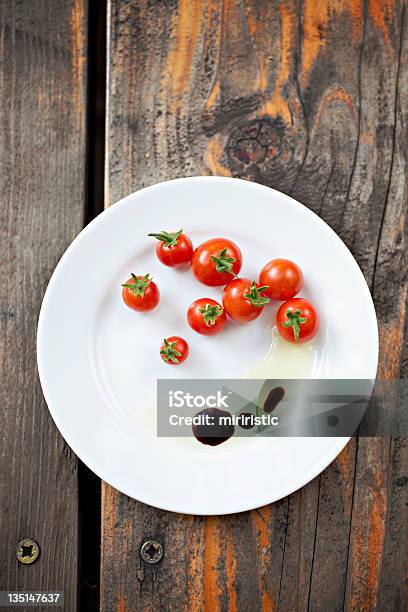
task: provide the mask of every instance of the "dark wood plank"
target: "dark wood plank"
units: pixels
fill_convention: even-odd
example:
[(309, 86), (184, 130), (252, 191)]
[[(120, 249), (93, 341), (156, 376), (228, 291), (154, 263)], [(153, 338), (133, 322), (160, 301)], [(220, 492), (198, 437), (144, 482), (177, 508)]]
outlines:
[[(406, 287), (405, 225), (407, 136), (401, 99), (406, 89), (406, 64), (401, 59), (407, 37), (401, 2), (370, 0), (300, 2), (211, 0), (149, 1), (112, 0), (110, 20), (110, 61), (107, 182), (110, 190), (107, 206), (132, 191), (157, 181), (184, 175), (217, 174), (253, 179), (291, 194), (319, 214), (341, 235), (353, 252), (375, 294), (382, 344), (380, 375), (398, 376), (404, 343)], [(182, 610), (318, 610), (367, 609), (370, 604), (407, 606), (402, 580), (407, 561), (404, 539), (396, 534), (406, 532), (406, 512), (403, 486), (408, 460), (403, 440), (392, 442), (367, 438), (352, 442), (318, 479), (283, 501), (252, 512), (221, 518), (185, 517), (152, 509), (128, 498), (104, 485), (102, 508), (102, 610)], [(165, 545), (165, 558), (156, 568), (142, 566), (139, 555), (140, 543), (153, 535)], [(263, 138), (253, 139), (247, 132), (248, 121), (261, 121)], [(397, 572), (392, 572), (392, 558), (399, 558)], [(388, 289), (389, 275), (395, 275)]]
[[(381, 190), (384, 194), (384, 204), (373, 269), (373, 294), (379, 319), (381, 357), (378, 376), (384, 379), (398, 378), (401, 374), (403, 351), (407, 344), (406, 329), (407, 279), (407, 243), (408, 233), (407, 210), (408, 193), (407, 174), (407, 111), (405, 102), (408, 90), (408, 29), (406, 3), (400, 3), (392, 17), (385, 18), (385, 6), (378, 10), (377, 20), (382, 26), (382, 36), (378, 38), (372, 28), (367, 31), (367, 51), (364, 58), (364, 67), (374, 69), (378, 79), (389, 77), (389, 103), (385, 105), (383, 100), (377, 117), (372, 117), (367, 126), (367, 135), (377, 139), (384, 158), (383, 179), (378, 179), (378, 171), (368, 155), (365, 160), (374, 171), (370, 192)], [(407, 487), (408, 455), (407, 435), (396, 439), (380, 438), (360, 438), (358, 450), (347, 590), (345, 604), (349, 610), (403, 610), (408, 608), (406, 581), (408, 573), (408, 557), (406, 544), (408, 540), (407, 517), (408, 495)], [(364, 103), (368, 114), (372, 108), (376, 108), (370, 99)], [(406, 414), (406, 402), (397, 408)], [(375, 186), (380, 180), (384, 187)]]
[[(0, 589), (37, 590), (65, 589), (65, 610), (76, 610), (77, 592), (77, 460), (56, 430), (42, 396), (36, 369), (36, 326), (41, 301), (49, 278), (60, 256), (82, 226), (84, 210), (85, 136), (86, 0), (43, 2), (39, 0), (5, 1), (0, 4), (0, 130), (1, 176), (0, 223), (2, 235), (0, 245), (1, 278), (0, 289), (0, 390), (2, 413), (0, 444), (0, 532)], [(23, 566), (17, 561), (15, 551), (17, 543), (27, 537), (35, 539), (41, 547), (41, 557), (32, 565)]]

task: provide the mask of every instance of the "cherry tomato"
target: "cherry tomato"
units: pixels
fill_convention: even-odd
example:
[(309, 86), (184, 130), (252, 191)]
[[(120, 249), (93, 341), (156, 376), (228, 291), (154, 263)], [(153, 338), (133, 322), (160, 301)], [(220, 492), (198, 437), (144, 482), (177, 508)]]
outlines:
[(166, 266), (175, 267), (190, 262), (193, 254), (193, 248), (192, 243), (189, 237), (183, 233), (183, 229), (177, 232), (171, 233), (162, 230), (160, 233), (151, 233), (147, 235), (157, 238), (159, 241), (156, 247), (156, 253), (159, 260)]
[(187, 318), (189, 324), (195, 332), (205, 335), (214, 335), (220, 333), (226, 322), (226, 315), (221, 305), (213, 299), (207, 298), (202, 298), (193, 302), (188, 309)]
[(170, 365), (176, 365), (180, 364), (186, 360), (188, 356), (189, 352), (189, 347), (187, 342), (182, 338), (178, 336), (172, 336), (167, 338), (165, 338), (160, 348), (160, 353), (162, 360)]
[(232, 280), (224, 287), (222, 297), (223, 305), (226, 312), (232, 319), (243, 323), (251, 321), (255, 319), (261, 314), (264, 305), (270, 301), (268, 297), (261, 295), (267, 288), (267, 286), (259, 286), (256, 282), (246, 278), (237, 278)]
[(285, 301), (294, 297), (303, 288), (303, 274), (299, 266), (295, 263), (289, 260), (283, 259), (274, 259), (267, 263), (262, 269), (259, 276), (259, 283), (262, 285), (268, 285), (268, 289), (264, 292), (270, 299)]
[(281, 336), (289, 342), (296, 343), (302, 343), (307, 342), (315, 336), (319, 327), (319, 317), (313, 305), (304, 298), (294, 298), (283, 303), (280, 307), (276, 315), (277, 328)]
[(192, 261), (192, 270), (198, 281), (210, 286), (217, 286), (226, 284), (239, 273), (242, 265), (242, 255), (238, 246), (230, 240), (223, 238), (213, 238), (203, 243), (196, 248), (193, 254)]
[(160, 293), (158, 287), (152, 280), (149, 274), (142, 276), (137, 276), (131, 273), (131, 277), (122, 286), (122, 297), (126, 305), (131, 308), (138, 311), (149, 311), (156, 307), (160, 299)]

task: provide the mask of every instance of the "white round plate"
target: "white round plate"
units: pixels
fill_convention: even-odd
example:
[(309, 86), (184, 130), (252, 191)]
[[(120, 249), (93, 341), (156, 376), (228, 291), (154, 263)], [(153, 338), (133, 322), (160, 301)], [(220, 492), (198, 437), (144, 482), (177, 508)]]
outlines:
[[(192, 514), (224, 514), (255, 508), (282, 498), (306, 484), (328, 466), (347, 443), (348, 438), (233, 438), (217, 447), (204, 446), (193, 438), (157, 438), (155, 394), (157, 378), (240, 378), (245, 376), (279, 378), (375, 378), (378, 358), (378, 335), (376, 317), (370, 293), (359, 267), (342, 241), (318, 216), (288, 196), (255, 183), (222, 177), (194, 177), (165, 182), (133, 193), (99, 215), (74, 240), (55, 269), (43, 301), (38, 327), (37, 351), (39, 372), (44, 395), (57, 427), (79, 458), (105, 481), (131, 497), (163, 509)], [(186, 323), (187, 306), (198, 297), (220, 297), (221, 290), (199, 284), (188, 269), (180, 271), (162, 266), (155, 256), (156, 241), (146, 234), (164, 229), (174, 231), (182, 227), (196, 245), (209, 237), (225, 236), (239, 243), (243, 253), (242, 275), (257, 279), (260, 268), (269, 260), (278, 256), (298, 261), (306, 277), (302, 295), (313, 300), (321, 314), (321, 329), (313, 343), (302, 348), (278, 343), (266, 359), (271, 342), (274, 306), (266, 307), (260, 318), (248, 325), (229, 324), (219, 336), (204, 337), (194, 333)], [(121, 285), (132, 271), (136, 274), (152, 273), (162, 295), (160, 305), (149, 313), (136, 313), (122, 304)], [(163, 337), (178, 334), (190, 342), (191, 355), (184, 365), (170, 367), (160, 360), (159, 347)]]

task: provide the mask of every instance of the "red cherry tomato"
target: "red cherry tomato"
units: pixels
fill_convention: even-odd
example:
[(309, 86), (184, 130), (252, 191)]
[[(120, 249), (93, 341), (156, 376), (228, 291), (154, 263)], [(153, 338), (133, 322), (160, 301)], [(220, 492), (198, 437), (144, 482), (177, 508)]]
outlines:
[(237, 278), (232, 280), (224, 287), (222, 297), (223, 305), (226, 312), (231, 318), (239, 322), (245, 323), (254, 320), (261, 314), (264, 305), (270, 301), (268, 297), (261, 295), (267, 288), (266, 286), (259, 286), (256, 282), (246, 278)]
[(203, 243), (196, 248), (193, 254), (192, 261), (192, 270), (198, 281), (210, 286), (217, 286), (226, 284), (239, 273), (242, 265), (242, 255), (238, 246), (230, 240), (223, 238), (213, 238)]
[(295, 263), (289, 260), (283, 259), (274, 259), (267, 263), (262, 269), (259, 276), (259, 284), (269, 286), (265, 293), (270, 299), (285, 301), (294, 297), (303, 288), (303, 274), (299, 266)]
[(276, 318), (277, 328), (281, 336), (289, 342), (296, 343), (302, 343), (307, 342), (315, 336), (319, 327), (319, 317), (313, 305), (305, 299), (301, 298), (294, 298), (283, 303), (278, 310)]
[(158, 288), (147, 273), (145, 276), (137, 276), (131, 273), (131, 277), (122, 286), (122, 297), (126, 305), (131, 308), (138, 311), (149, 311), (156, 307), (160, 299), (160, 293)]
[(156, 253), (159, 260), (166, 266), (175, 267), (190, 262), (193, 254), (193, 248), (192, 243), (189, 237), (183, 233), (183, 229), (177, 232), (171, 233), (164, 231), (157, 233), (151, 233), (147, 236), (152, 236), (160, 240), (156, 246)]
[(188, 322), (194, 331), (204, 335), (214, 335), (220, 333), (226, 322), (226, 315), (221, 305), (213, 299), (207, 298), (203, 298), (195, 301), (191, 304), (188, 310), (187, 317)]
[(183, 363), (187, 359), (189, 352), (189, 347), (187, 342), (182, 338), (178, 336), (173, 336), (165, 338), (160, 348), (160, 353), (162, 360), (170, 365), (177, 365)]

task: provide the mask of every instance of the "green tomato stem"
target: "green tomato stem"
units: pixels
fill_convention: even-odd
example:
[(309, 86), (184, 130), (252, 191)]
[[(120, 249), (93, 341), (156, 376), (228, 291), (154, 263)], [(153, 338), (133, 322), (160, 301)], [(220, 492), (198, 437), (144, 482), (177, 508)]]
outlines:
[(266, 304), (270, 302), (269, 298), (260, 294), (265, 291), (270, 286), (265, 286), (257, 287), (255, 281), (252, 281), (250, 289), (248, 293), (243, 295), (244, 298), (249, 300), (253, 306), (258, 307), (262, 307)]
[(216, 264), (216, 271), (221, 273), (226, 272), (231, 274), (235, 277), (232, 264), (237, 260), (233, 257), (226, 257), (227, 250), (225, 247), (220, 253), (218, 257), (214, 256), (211, 256), (212, 261)]
[(307, 317), (301, 317), (301, 311), (297, 309), (294, 313), (288, 309), (285, 316), (289, 319), (285, 323), (284, 321), (283, 326), (288, 328), (291, 327), (293, 328), (294, 336), (296, 343), (299, 339), (300, 329), (300, 325), (307, 321)]
[(148, 236), (154, 237), (165, 244), (168, 247), (177, 245), (177, 241), (183, 231), (183, 229), (182, 229), (177, 232), (171, 233), (164, 231), (162, 231), (158, 233), (149, 233)]
[(223, 312), (223, 308), (218, 305), (214, 305), (206, 304), (205, 308), (199, 308), (199, 312), (202, 313), (206, 326), (210, 327), (214, 326), (216, 320)]
[(146, 289), (150, 284), (152, 280), (149, 273), (143, 276), (142, 278), (138, 279), (137, 276), (132, 273), (131, 272), (131, 276), (134, 282), (132, 283), (128, 283), (122, 284), (122, 286), (131, 290), (135, 296), (139, 296), (144, 297), (144, 293)]
[(177, 341), (170, 342), (166, 339), (164, 339), (164, 348), (160, 350), (160, 354), (164, 356), (164, 361), (166, 362), (171, 361), (175, 363), (179, 363), (178, 357), (182, 357), (182, 353), (176, 350), (175, 347)]

